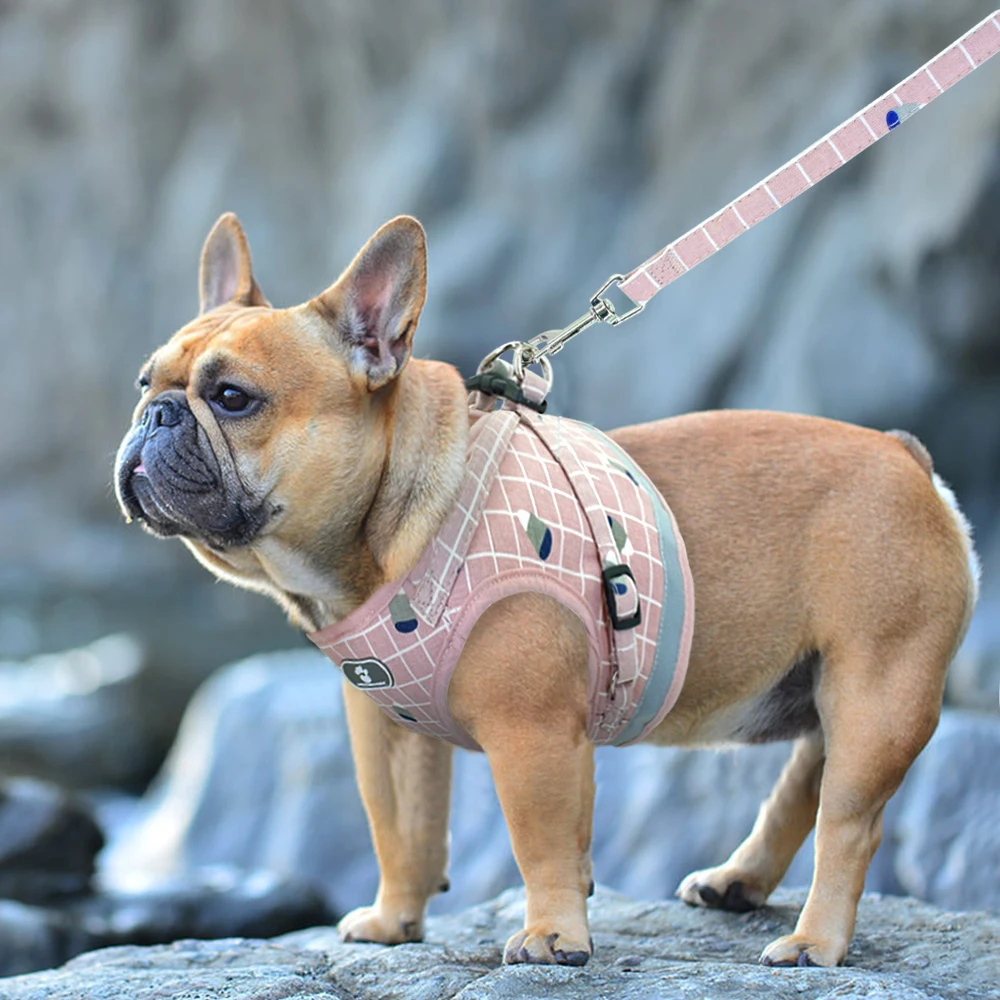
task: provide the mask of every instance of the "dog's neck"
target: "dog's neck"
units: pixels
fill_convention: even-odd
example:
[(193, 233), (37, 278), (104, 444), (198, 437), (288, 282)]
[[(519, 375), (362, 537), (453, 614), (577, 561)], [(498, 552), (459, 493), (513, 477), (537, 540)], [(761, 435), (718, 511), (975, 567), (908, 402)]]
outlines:
[(468, 411), (465, 388), (456, 369), (439, 362), (411, 361), (401, 376), (393, 404), (390, 439), (383, 476), (366, 522), (365, 537), (384, 581), (396, 579), (411, 570), (439, 528), (457, 496), (465, 463), (468, 431)]
[(457, 496), (465, 463), (468, 422), (467, 396), (459, 373), (451, 366), (438, 362), (411, 360), (380, 404), (386, 444), (383, 472), (356, 538), (338, 558), (338, 565), (326, 567), (334, 584), (329, 595), (296, 609), (308, 628), (322, 628), (343, 618), (384, 584), (409, 573), (439, 529)]

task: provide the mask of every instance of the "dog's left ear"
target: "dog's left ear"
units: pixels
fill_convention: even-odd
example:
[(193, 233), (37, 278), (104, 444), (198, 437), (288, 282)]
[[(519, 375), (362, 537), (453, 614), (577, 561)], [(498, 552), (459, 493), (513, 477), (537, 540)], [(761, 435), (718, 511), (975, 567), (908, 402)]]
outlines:
[(361, 250), (336, 283), (308, 304), (330, 325), (332, 338), (344, 349), (353, 370), (366, 377), (369, 390), (373, 391), (388, 383), (401, 372), (410, 355), (413, 335), (426, 296), (426, 242), (424, 230), (417, 220), (408, 216), (400, 216), (383, 225)]
[(270, 306), (254, 279), (248, 242), (243, 229), (236, 215), (228, 211), (217, 220), (204, 243), (200, 263), (200, 312), (205, 313), (227, 302), (234, 301), (243, 306)]

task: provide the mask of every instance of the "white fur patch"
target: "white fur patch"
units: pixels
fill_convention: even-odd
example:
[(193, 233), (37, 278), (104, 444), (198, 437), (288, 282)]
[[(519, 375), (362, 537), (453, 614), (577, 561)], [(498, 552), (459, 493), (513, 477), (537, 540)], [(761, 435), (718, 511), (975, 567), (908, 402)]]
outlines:
[(932, 478), (933, 484), (938, 494), (949, 508), (962, 534), (967, 554), (969, 571), (974, 585), (974, 597), (978, 599), (981, 570), (981, 564), (973, 544), (971, 526), (961, 510), (953, 492), (937, 473), (933, 473)]

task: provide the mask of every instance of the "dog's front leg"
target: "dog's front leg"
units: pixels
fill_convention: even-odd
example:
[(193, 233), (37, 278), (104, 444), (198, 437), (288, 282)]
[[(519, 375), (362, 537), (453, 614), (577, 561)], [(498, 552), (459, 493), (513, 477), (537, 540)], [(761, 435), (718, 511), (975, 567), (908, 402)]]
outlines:
[(447, 846), (452, 747), (439, 740), (410, 732), (392, 722), (369, 697), (345, 682), (345, 703), (359, 789), (366, 810), (380, 872), (380, 884), (374, 904), (351, 911), (337, 925), (344, 940), (392, 944), (422, 939), (427, 899), (446, 888)]
[(594, 797), (593, 746), (587, 738), (588, 641), (580, 620), (556, 601), (533, 594), (521, 594), (496, 603), (483, 613), (468, 640), (449, 694), (454, 716), (467, 727), (487, 755), (517, 861), (526, 889), (525, 927), (507, 941), (503, 960), (508, 963), (549, 963), (583, 965), (592, 954), (586, 904), (591, 882), (590, 848)]
[(513, 850), (526, 887), (525, 927), (506, 942), (504, 963), (549, 963), (584, 965), (592, 951), (585, 906), (590, 884), (590, 845), (594, 792), (593, 769), (593, 746), (585, 738), (574, 742), (564, 734), (534, 730), (511, 733), (486, 749), (510, 835)]

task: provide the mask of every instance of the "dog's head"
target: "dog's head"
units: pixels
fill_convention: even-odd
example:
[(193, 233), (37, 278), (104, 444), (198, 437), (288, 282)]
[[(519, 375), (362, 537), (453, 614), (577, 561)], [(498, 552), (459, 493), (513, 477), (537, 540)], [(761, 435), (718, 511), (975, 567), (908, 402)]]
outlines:
[(122, 511), (158, 537), (179, 536), (205, 565), (234, 582), (273, 593), (277, 589), (304, 595), (331, 584), (309, 581), (336, 563), (343, 578), (337, 586), (365, 590), (365, 568), (351, 549), (380, 484), (386, 459), (397, 379), (407, 362), (427, 285), (424, 231), (416, 220), (404, 216), (387, 223), (365, 245), (341, 277), (320, 296), (292, 309), (273, 309), (253, 277), (247, 240), (234, 214), (222, 215), (206, 240), (200, 261), (200, 314), (151, 355), (138, 377), (141, 397), (116, 459), (115, 488)]

